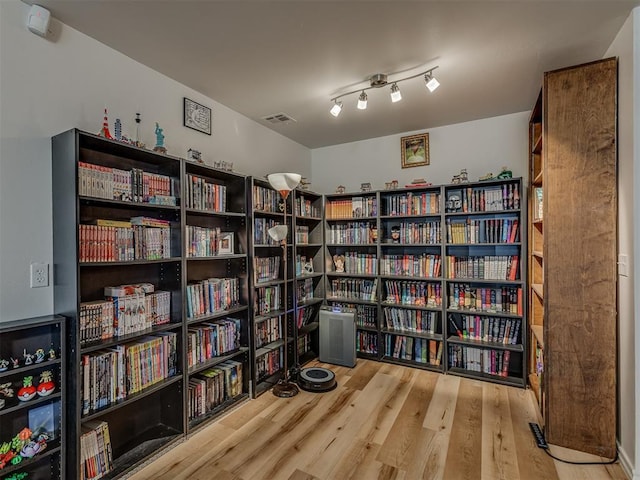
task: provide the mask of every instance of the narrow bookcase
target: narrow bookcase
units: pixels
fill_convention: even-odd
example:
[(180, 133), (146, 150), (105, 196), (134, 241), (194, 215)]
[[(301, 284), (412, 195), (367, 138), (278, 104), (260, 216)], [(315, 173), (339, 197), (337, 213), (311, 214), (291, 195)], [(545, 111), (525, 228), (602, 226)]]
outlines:
[[(521, 178), (508, 178), (489, 181), (438, 186), (426, 186), (370, 192), (325, 195), (326, 303), (356, 307), (358, 356), (522, 387), (526, 385), (526, 368), (525, 265), (523, 258), (526, 233), (520, 202), (523, 195)], [(344, 272), (337, 271), (344, 258)]]
[(444, 261), (447, 351), (447, 372), (482, 378), (522, 387), (526, 385), (525, 326), (525, 303), (526, 299), (523, 254), (522, 181), (518, 179), (493, 180), (470, 184), (448, 185), (444, 187), (445, 203), (445, 254)]
[(324, 265), (323, 196), (306, 190), (296, 189), (293, 193), (294, 258), (295, 264), (294, 315), (296, 346), (296, 366), (302, 366), (319, 355), (319, 311), (324, 298)]
[[(65, 479), (66, 429), (65, 407), (66, 399), (65, 383), (66, 355), (64, 338), (66, 318), (54, 315), (0, 323), (0, 360), (17, 361), (16, 365), (0, 365), (0, 401), (4, 402), (0, 409), (0, 444), (8, 443), (26, 428), (30, 429), (29, 442), (24, 446), (31, 456), (23, 456), (21, 462), (14, 464), (10, 461), (0, 469), (0, 477), (7, 478), (12, 474), (26, 474), (26, 478)], [(25, 381), (33, 387), (33, 392), (25, 392), (24, 398), (19, 398), (20, 391), (25, 385)], [(19, 454), (24, 447), (17, 447), (13, 452)]]
[[(168, 446), (250, 393), (250, 297), (247, 258), (246, 177), (72, 129), (52, 138), (53, 215), (55, 276), (54, 285), (54, 311), (69, 318), (67, 388), (67, 470), (69, 478), (119, 478), (161, 448)], [(81, 458), (88, 442), (108, 435), (112, 460), (97, 468)]]
[[(279, 194), (264, 180), (252, 178), (248, 194), (251, 234), (250, 250), (252, 261), (250, 267), (253, 305), (251, 326), (253, 335), (252, 354), (254, 374), (252, 380), (252, 397), (258, 396), (272, 387), (284, 374), (284, 348), (288, 348), (287, 359), (289, 368), (293, 365), (295, 352), (293, 322), (293, 307), (295, 263), (293, 253), (295, 232), (292, 228), (292, 193), (284, 202)], [(283, 224), (285, 218), (288, 229), (286, 242), (287, 268), (287, 299), (284, 298), (284, 267), (282, 246), (268, 235), (268, 230), (272, 227)], [(288, 337), (285, 342), (285, 322), (288, 322)]]
[(379, 285), (378, 264), (379, 198), (378, 192), (364, 192), (360, 194), (333, 194), (325, 196), (325, 274), (325, 287), (327, 304), (336, 306), (349, 307), (356, 309), (356, 350), (359, 357), (378, 359), (381, 351), (380, 346), (378, 291)]

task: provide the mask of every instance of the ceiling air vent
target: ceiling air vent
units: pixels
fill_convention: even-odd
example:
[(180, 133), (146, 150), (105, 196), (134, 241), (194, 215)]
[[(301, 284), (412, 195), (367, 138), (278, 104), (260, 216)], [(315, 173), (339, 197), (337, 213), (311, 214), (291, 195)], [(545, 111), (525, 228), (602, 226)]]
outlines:
[(285, 123), (296, 122), (296, 120), (286, 114), (281, 112), (281, 113), (274, 114), (263, 117), (263, 120), (272, 124), (281, 124)]

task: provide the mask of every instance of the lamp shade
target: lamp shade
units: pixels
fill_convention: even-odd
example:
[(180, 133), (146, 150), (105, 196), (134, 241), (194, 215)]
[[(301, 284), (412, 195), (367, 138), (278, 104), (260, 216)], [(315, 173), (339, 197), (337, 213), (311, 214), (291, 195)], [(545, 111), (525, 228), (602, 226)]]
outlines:
[(287, 225), (276, 225), (268, 229), (268, 233), (271, 238), (275, 241), (280, 242), (287, 238), (288, 229)]
[(267, 175), (267, 178), (270, 184), (275, 190), (279, 191), (283, 198), (287, 198), (288, 192), (296, 188), (299, 184), (301, 180), (301, 175), (296, 173), (275, 173)]

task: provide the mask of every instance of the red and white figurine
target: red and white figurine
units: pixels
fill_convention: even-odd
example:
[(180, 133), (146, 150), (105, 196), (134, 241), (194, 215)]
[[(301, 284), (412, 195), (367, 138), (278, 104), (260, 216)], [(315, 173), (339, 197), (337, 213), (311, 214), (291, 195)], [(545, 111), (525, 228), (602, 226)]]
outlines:
[(40, 375), (40, 382), (37, 388), (37, 394), (40, 396), (47, 396), (52, 393), (55, 389), (55, 384), (52, 380), (52, 371), (43, 371)]

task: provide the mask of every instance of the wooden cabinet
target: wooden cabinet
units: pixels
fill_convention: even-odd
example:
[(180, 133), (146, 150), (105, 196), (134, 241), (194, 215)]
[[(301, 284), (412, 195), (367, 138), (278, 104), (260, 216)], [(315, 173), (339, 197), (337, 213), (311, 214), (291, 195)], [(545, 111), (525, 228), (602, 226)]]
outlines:
[(65, 417), (65, 384), (66, 354), (64, 341), (66, 318), (59, 316), (45, 316), (0, 323), (0, 445), (9, 442), (26, 428), (30, 431), (22, 445), (13, 447), (0, 455), (0, 478), (24, 474), (24, 478), (39, 480), (65, 479), (66, 424)]
[[(530, 270), (529, 285), (535, 296), (531, 308), (531, 347), (543, 349), (544, 367), (540, 392), (547, 442), (609, 458), (615, 457), (616, 446), (617, 278), (617, 216), (616, 117), (617, 60), (612, 58), (587, 64), (545, 73), (541, 97), (542, 109), (536, 104), (532, 118), (530, 213), (532, 238), (529, 258)], [(534, 194), (539, 187), (543, 187), (542, 218), (538, 220)], [(536, 146), (541, 117), (541, 150)]]

